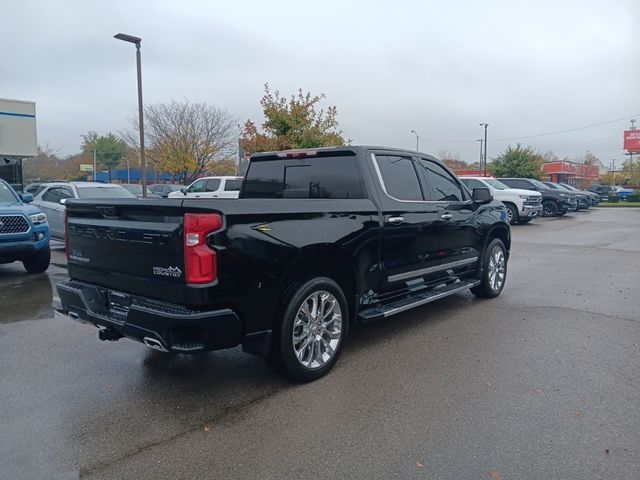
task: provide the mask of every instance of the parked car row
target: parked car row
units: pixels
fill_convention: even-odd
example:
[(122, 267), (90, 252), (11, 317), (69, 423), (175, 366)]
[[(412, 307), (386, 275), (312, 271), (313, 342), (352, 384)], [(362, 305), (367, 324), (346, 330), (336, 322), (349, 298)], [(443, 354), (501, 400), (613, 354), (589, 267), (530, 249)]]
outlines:
[[(34, 205), (40, 209), (47, 216), (51, 231), (51, 237), (57, 240), (64, 240), (65, 235), (64, 222), (65, 202), (69, 199), (134, 198), (142, 198), (142, 185), (136, 184), (120, 184), (96, 182), (70, 182), (62, 180), (40, 183), (33, 183), (26, 186), (24, 190), (30, 194)], [(164, 198), (237, 198), (242, 182), (242, 177), (218, 176), (199, 178), (187, 187), (173, 184), (158, 184), (147, 187), (147, 198), (157, 199)]]
[(591, 208), (599, 203), (600, 197), (595, 193), (580, 190), (567, 184), (548, 182), (524, 178), (498, 178), (463, 176), (459, 179), (470, 189), (482, 186), (489, 188), (496, 199), (502, 201), (507, 208), (508, 217), (511, 224), (521, 223), (527, 223), (537, 216), (551, 217), (564, 215), (571, 211)]
[(625, 188), (617, 185), (611, 186), (607, 185), (595, 184), (590, 186), (588, 190), (593, 193), (597, 194), (601, 200), (608, 200), (609, 197), (615, 195), (621, 200), (626, 200), (627, 197), (635, 193), (635, 189)]

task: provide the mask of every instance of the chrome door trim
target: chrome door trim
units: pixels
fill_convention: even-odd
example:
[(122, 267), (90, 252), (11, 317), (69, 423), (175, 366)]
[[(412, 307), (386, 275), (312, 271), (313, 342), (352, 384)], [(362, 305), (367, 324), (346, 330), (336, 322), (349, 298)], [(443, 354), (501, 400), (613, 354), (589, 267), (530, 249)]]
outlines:
[(434, 266), (412, 271), (394, 275), (388, 276), (388, 281), (393, 282), (412, 278), (428, 274), (459, 267), (477, 262), (478, 256)]

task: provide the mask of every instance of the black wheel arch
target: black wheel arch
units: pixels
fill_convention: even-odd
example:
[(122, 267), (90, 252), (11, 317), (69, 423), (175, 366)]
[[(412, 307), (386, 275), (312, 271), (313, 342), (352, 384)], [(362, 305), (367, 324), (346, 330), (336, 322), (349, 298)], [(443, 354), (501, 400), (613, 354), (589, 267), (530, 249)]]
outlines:
[(489, 243), (495, 238), (500, 239), (506, 248), (507, 260), (510, 254), (511, 238), (511, 231), (509, 225), (501, 222), (501, 223), (492, 226), (489, 230), (485, 239), (483, 247), (483, 252), (485, 251)]
[(315, 277), (326, 277), (331, 279), (339, 285), (347, 300), (350, 323), (356, 318), (359, 293), (361, 282), (353, 255), (349, 252), (334, 245), (314, 245), (302, 249), (288, 264), (285, 268), (280, 290), (280, 301), (287, 297), (292, 289), (302, 282)]

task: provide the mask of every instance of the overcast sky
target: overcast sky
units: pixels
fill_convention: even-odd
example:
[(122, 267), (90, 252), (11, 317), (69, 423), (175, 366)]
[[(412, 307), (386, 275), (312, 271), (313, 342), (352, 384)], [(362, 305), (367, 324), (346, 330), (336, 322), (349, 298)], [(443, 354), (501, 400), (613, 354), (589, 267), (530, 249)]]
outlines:
[[(420, 149), (426, 153), (453, 152), (466, 161), (477, 161), (482, 130), (478, 122), (488, 122), (488, 155), (490, 159), (517, 141), (562, 156), (580, 156), (590, 149), (607, 165), (612, 158), (622, 159), (622, 132), (629, 127), (628, 117), (640, 116), (640, 4), (637, 0), (421, 1), (255, 1), (64, 1), (0, 0), (3, 20), (0, 32), (0, 97), (37, 101), (38, 143), (56, 147), (63, 155), (80, 151), (81, 134), (93, 129), (101, 134), (122, 131), (136, 111), (135, 47), (111, 38), (120, 31), (142, 37), (144, 102), (148, 104), (186, 98), (225, 108), (240, 119), (262, 120), (259, 102), (265, 81), (286, 95), (300, 88), (326, 94), (326, 105), (336, 105), (341, 129), (355, 143), (415, 148), (414, 128), (420, 135)], [(610, 123), (567, 133), (514, 140), (499, 140), (576, 128), (605, 122)]]

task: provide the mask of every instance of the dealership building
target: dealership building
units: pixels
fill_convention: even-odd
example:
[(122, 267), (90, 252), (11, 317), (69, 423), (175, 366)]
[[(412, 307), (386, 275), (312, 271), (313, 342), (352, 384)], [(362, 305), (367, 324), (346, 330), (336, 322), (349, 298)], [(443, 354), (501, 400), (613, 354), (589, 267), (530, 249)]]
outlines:
[(35, 102), (5, 99), (0, 98), (0, 178), (6, 181), (18, 190), (22, 191), (23, 181), (23, 173), (22, 164), (23, 160), (35, 157), (37, 153), (36, 118)]

